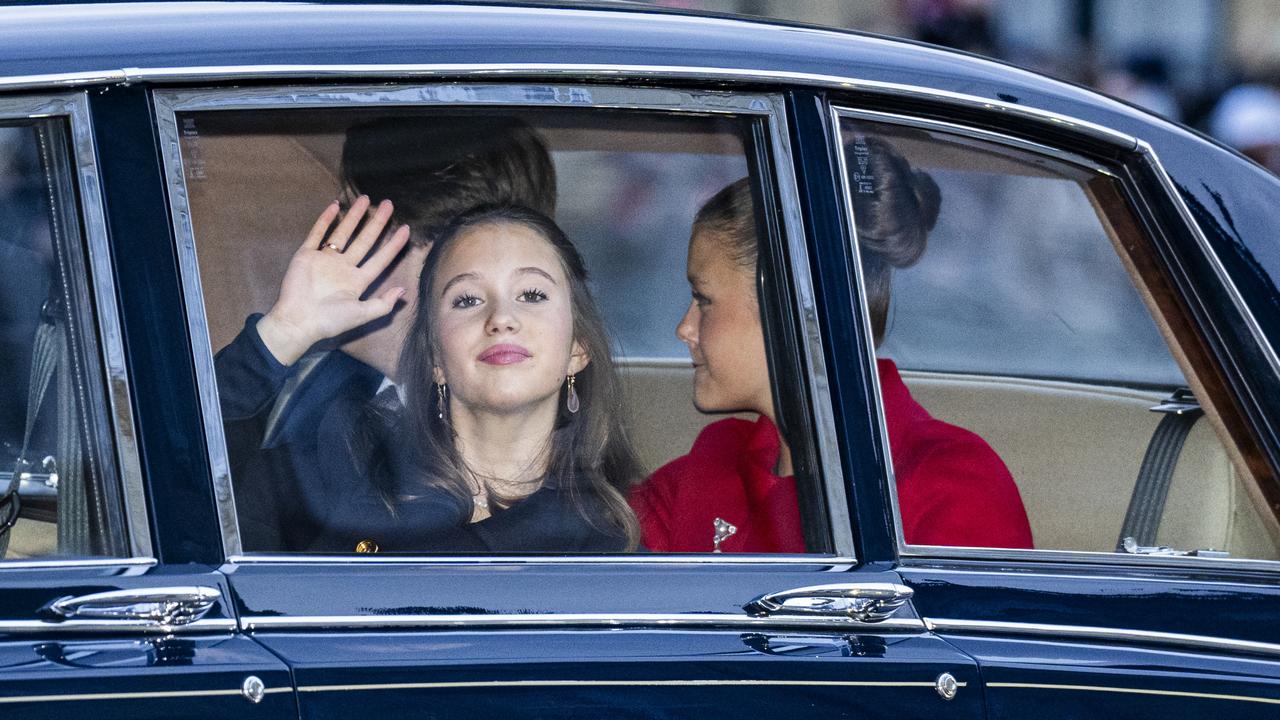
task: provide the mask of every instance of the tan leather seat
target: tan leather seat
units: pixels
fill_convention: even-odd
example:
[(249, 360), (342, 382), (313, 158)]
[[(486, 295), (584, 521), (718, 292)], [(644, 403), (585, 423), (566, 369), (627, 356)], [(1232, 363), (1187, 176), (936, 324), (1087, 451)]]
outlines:
[[(1001, 455), (1018, 485), (1030, 519), (1037, 548), (1106, 551), (1114, 550), (1148, 442), (1162, 416), (1147, 409), (1164, 399), (1165, 394), (1063, 382), (914, 372), (902, 373), (915, 398), (935, 416), (978, 433)], [(1226, 452), (1207, 421), (1201, 419), (1191, 431), (1178, 459), (1156, 542), (1179, 549), (1224, 548), (1236, 557), (1273, 558), (1278, 555)]]
[(619, 363), (623, 383), (631, 437), (646, 471), (651, 472), (667, 462), (688, 452), (701, 429), (710, 423), (731, 416), (755, 420), (754, 414), (743, 413), (732, 415), (708, 415), (698, 412), (692, 403), (693, 371), (687, 360), (634, 360)]

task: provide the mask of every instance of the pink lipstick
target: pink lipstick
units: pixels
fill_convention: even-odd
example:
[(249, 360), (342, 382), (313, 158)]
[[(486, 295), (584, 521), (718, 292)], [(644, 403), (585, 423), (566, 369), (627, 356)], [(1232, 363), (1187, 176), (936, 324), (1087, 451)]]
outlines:
[(527, 349), (515, 344), (498, 344), (488, 348), (479, 355), (477, 359), (485, 363), (493, 365), (508, 365), (521, 362), (531, 357), (531, 353)]

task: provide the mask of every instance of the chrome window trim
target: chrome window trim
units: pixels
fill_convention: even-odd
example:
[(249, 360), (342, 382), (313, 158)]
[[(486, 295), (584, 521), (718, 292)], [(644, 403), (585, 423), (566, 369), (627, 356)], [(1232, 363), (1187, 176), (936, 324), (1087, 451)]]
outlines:
[[(1147, 586), (1162, 584), (1173, 585), (1172, 591), (1191, 583), (1197, 588), (1207, 588), (1236, 591), (1245, 588), (1276, 589), (1276, 584), (1272, 576), (1264, 575), (1228, 580), (1189, 579), (1181, 574), (1170, 577), (1126, 574), (1112, 571), (1101, 575), (1096, 568), (1088, 566), (1076, 566), (1064, 569), (1060, 566), (1050, 571), (1038, 571), (1036, 565), (1029, 564), (1021, 566), (1002, 565), (998, 572), (1005, 577), (1033, 576), (1037, 579), (1058, 578), (1070, 581), (1074, 580), (1103, 581), (1122, 583), (1132, 583), (1137, 579)], [(911, 577), (911, 572), (926, 569), (930, 576), (953, 574), (962, 575), (985, 574), (990, 571), (963, 569), (941, 566), (912, 567), (902, 568), (910, 579), (921, 579)], [(1269, 570), (1264, 567), (1254, 567), (1253, 570)], [(1272, 561), (1251, 561), (1257, 563)]]
[[(204, 82), (233, 81), (247, 78), (276, 80), (399, 79), (426, 79), (435, 77), (472, 76), (512, 79), (527, 75), (552, 76), (565, 79), (634, 79), (723, 80), (743, 82), (779, 82), (840, 90), (869, 92), (936, 101), (1047, 123), (1130, 150), (1138, 147), (1134, 137), (1107, 127), (1059, 113), (991, 98), (900, 83), (860, 79), (848, 76), (752, 68), (724, 68), (700, 66), (634, 64), (614, 65), (575, 63), (408, 63), (404, 64), (258, 64), (252, 65), (125, 68), (20, 76), (0, 77), (0, 90), (95, 84), (130, 84), (142, 82)], [(1132, 109), (1115, 102), (1117, 112), (1132, 113)]]
[(74, 559), (29, 559), (4, 561), (0, 566), (0, 574), (8, 570), (55, 569), (86, 568), (94, 567), (109, 568), (117, 567), (131, 574), (157, 565), (157, 559), (150, 557), (138, 557), (136, 558), (96, 558)]
[(41, 620), (0, 620), (0, 637), (7, 635), (75, 635), (79, 634), (140, 635), (158, 635), (162, 636), (215, 633), (219, 634), (236, 632), (238, 626), (234, 618), (197, 620), (184, 625), (160, 626), (148, 620), (67, 620), (56, 622)]
[(789, 140), (786, 108), (780, 95), (769, 95), (773, 107), (772, 122), (768, 123), (773, 160), (782, 208), (782, 224), (792, 272), (792, 296), (796, 303), (798, 326), (803, 336), (800, 343), (807, 376), (814, 425), (813, 434), (828, 511), (833, 549), (839, 556), (856, 557), (853, 546), (853, 530), (847, 495), (849, 479), (843, 477), (840, 440), (836, 427), (815, 292), (812, 282), (813, 275), (806, 244), (794, 159)]
[(990, 130), (973, 127), (948, 121), (920, 118), (898, 113), (860, 109), (834, 103), (831, 108), (837, 118), (848, 118), (940, 132), (1005, 146), (1048, 157), (1114, 178), (1117, 176), (1107, 168), (1082, 156), (1026, 139)]
[[(1045, 564), (1063, 562), (1151, 569), (1196, 569), (1220, 571), (1259, 571), (1276, 572), (1278, 560), (1236, 558), (1218, 558), (1187, 556), (1142, 555), (1100, 551), (996, 548), (926, 545), (902, 545), (899, 550), (905, 569), (923, 567), (928, 564), (916, 561), (951, 560), (969, 560), (1009, 562), (1026, 561), (1029, 568), (1039, 563)], [(1008, 572), (1009, 565), (1004, 565), (1002, 572)]]
[[(181, 151), (176, 113), (189, 111), (401, 106), (429, 107), (490, 106), (607, 109), (758, 117), (767, 121), (771, 155), (782, 203), (782, 226), (793, 278), (793, 295), (802, 336), (799, 340), (812, 398), (814, 418), (813, 432), (822, 472), (835, 553), (841, 557), (853, 557), (852, 526), (846, 513), (845, 482), (839, 461), (839, 444), (828, 386), (821, 333), (805, 240), (784, 101), (781, 95), (703, 90), (527, 83), (462, 85), (287, 87), (235, 89), (156, 90), (154, 96), (160, 139), (196, 369), (225, 554), (229, 557), (243, 558), (234, 504), (227, 449), (223, 429)], [(720, 562), (724, 556), (708, 554), (703, 559), (671, 557), (666, 562)], [(598, 556), (598, 562), (633, 563), (632, 557)], [(541, 561), (555, 563), (561, 559), (549, 556)]]
[(775, 555), (736, 553), (715, 554), (711, 553), (667, 554), (538, 556), (458, 556), (357, 554), (335, 555), (261, 553), (250, 555), (231, 555), (225, 560), (230, 564), (321, 564), (340, 563), (362, 565), (464, 565), (615, 564), (619, 562), (642, 565), (677, 565), (682, 566), (703, 564), (776, 566), (781, 565), (817, 566), (828, 572), (844, 572), (853, 568), (857, 562), (852, 556), (806, 555)]
[(697, 628), (771, 630), (804, 630), (847, 633), (925, 633), (927, 627), (922, 620), (914, 618), (891, 619), (874, 623), (861, 622), (848, 617), (754, 617), (743, 614), (712, 613), (607, 613), (559, 614), (540, 614), (381, 615), (290, 616), (241, 616), (240, 629), (245, 632), (320, 629), (366, 630), (371, 629), (465, 629), (498, 628), (557, 629), (585, 627), (647, 629)]
[[(880, 384), (876, 373), (871, 373), (875, 404), (880, 427), (895, 533), (900, 558), (906, 561), (919, 558), (940, 558), (990, 560), (995, 558), (1042, 561), (1060, 561), (1142, 566), (1201, 567), (1220, 569), (1273, 569), (1279, 561), (1256, 559), (1145, 555), (1057, 549), (984, 548), (934, 545), (910, 545), (905, 542), (899, 507)], [(1079, 155), (1000, 133), (953, 123), (883, 112), (832, 105), (831, 109), (836, 136), (840, 138), (840, 119), (845, 118), (930, 130), (968, 137), (1042, 155), (1113, 178), (1115, 173)], [(1192, 230), (1201, 251), (1210, 261), (1217, 276), (1248, 326), (1256, 342), (1271, 363), (1273, 371), (1280, 377), (1280, 361), (1244, 300), (1160, 163), (1152, 146), (1134, 138), (1134, 151), (1154, 168), (1164, 190), (1175, 202), (1181, 217)], [(837, 147), (842, 189), (847, 217), (852, 221), (853, 209), (844, 155)], [(857, 287), (866, 289), (860, 254), (853, 252)], [(869, 311), (864, 301), (860, 309), (866, 337), (872, 337)], [(871, 367), (875, 367), (875, 350), (870, 348)], [(848, 229), (856, 244), (856, 226)]]
[(965, 633), (1046, 637), (1055, 639), (1118, 641), (1127, 643), (1161, 645), (1189, 649), (1235, 652), (1280, 658), (1280, 644), (1187, 634), (1117, 628), (995, 621), (989, 621), (925, 617), (923, 621), (928, 631), (938, 633)]
[[(69, 165), (73, 168), (78, 207), (74, 209), (82, 224), (82, 242), (89, 274), (88, 283), (97, 335), (93, 340), (104, 373), (102, 388), (111, 417), (106, 422), (114, 450), (115, 476), (120, 483), (123, 506), (120, 510), (130, 554), (135, 558), (150, 558), (153, 553), (132, 408), (131, 394), (111, 259), (111, 252), (87, 93), (83, 91), (38, 96), (0, 97), (0, 120), (64, 117), (67, 121), (70, 149)], [(0, 561), (0, 570), (30, 566), (122, 564), (122, 558), (103, 560)]]

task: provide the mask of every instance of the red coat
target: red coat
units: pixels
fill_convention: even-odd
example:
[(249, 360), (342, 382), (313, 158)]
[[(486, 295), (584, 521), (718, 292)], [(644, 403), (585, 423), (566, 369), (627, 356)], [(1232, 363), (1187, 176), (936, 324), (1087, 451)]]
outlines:
[[(644, 545), (655, 552), (711, 552), (717, 517), (738, 528), (720, 546), (726, 552), (786, 553), (805, 552), (794, 479), (773, 475), (780, 449), (778, 434), (772, 422), (762, 415), (755, 423), (733, 418), (715, 422), (702, 430), (689, 453), (663, 466), (632, 493), (631, 502), (640, 520)], [(976, 434), (933, 418), (911, 396), (891, 360), (879, 360), (879, 372), (905, 538), (910, 544), (1032, 548), (1030, 527), (1015, 483), (998, 455)]]

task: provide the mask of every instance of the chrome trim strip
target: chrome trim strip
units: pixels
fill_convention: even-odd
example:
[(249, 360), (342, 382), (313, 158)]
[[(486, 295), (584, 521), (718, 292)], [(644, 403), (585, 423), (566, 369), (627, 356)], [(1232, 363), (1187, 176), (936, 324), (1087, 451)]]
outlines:
[[(367, 85), (289, 86), (219, 89), (155, 90), (157, 108), (169, 115), (178, 112), (213, 110), (281, 110), (301, 108), (322, 108), (385, 106), (455, 107), (460, 106), (515, 106), (681, 112), (688, 114), (724, 114), (765, 116), (777, 111), (779, 101), (771, 103), (770, 96), (723, 91), (631, 87), (612, 85), (570, 85), (526, 82), (521, 84), (425, 85), (406, 85), (391, 87), (372, 87)], [(177, 140), (177, 133), (165, 137)]]
[(1109, 169), (1084, 157), (1035, 142), (1002, 133), (939, 120), (919, 118), (901, 114), (852, 108), (833, 104), (832, 109), (838, 118), (847, 118), (931, 130), (1011, 147), (1028, 152), (1051, 157), (1110, 177), (1117, 177)]
[(147, 620), (66, 620), (58, 622), (39, 620), (0, 620), (0, 635), (55, 635), (78, 634), (143, 635), (180, 635), (214, 633), (222, 634), (235, 632), (238, 626), (234, 619), (201, 619), (185, 625), (160, 626)]
[(838, 617), (755, 617), (740, 614), (612, 613), (554, 614), (525, 614), (391, 615), (279, 616), (241, 616), (240, 629), (246, 632), (283, 630), (332, 629), (459, 629), (500, 628), (561, 629), (584, 627), (652, 629), (695, 628), (806, 630), (822, 632), (903, 633), (924, 633), (927, 627), (921, 619), (895, 618), (873, 623)]
[(709, 564), (722, 565), (802, 565), (827, 567), (828, 571), (842, 572), (852, 568), (856, 562), (853, 558), (842, 556), (802, 555), (767, 555), (728, 553), (719, 554), (707, 553), (682, 555), (672, 554), (538, 556), (472, 556), (368, 555), (351, 553), (342, 555), (273, 554), (230, 555), (227, 559), (227, 563), (244, 564), (297, 564), (420, 565), (424, 566), (465, 564), (472, 565), (584, 564), (693, 565)]
[(199, 271), (182, 155), (179, 142), (181, 136), (173, 109), (168, 104), (171, 96), (159, 92), (155, 94), (156, 120), (167, 187), (185, 306), (202, 413), (205, 423), (204, 431), (219, 523), (223, 541), (224, 554), (236, 554), (242, 549), (231, 481), (229, 457), (222, 421), (216, 376)]
[(807, 371), (814, 424), (813, 432), (827, 504), (834, 552), (841, 556), (854, 557), (853, 532), (840, 453), (840, 436), (837, 429), (831, 398), (829, 375), (826, 365), (822, 333), (803, 223), (803, 214), (798, 202), (799, 194), (793, 153), (790, 145), (785, 104), (779, 96), (770, 96), (773, 108), (769, 131), (783, 214), (782, 221), (792, 271), (793, 297), (797, 304), (802, 354)]
[(920, 567), (920, 561), (945, 560), (972, 560), (990, 562), (1028, 561), (1032, 563), (1085, 562), (1097, 565), (1122, 566), (1140, 568), (1201, 569), (1275, 572), (1278, 561), (1258, 559), (1144, 555), (1098, 551), (984, 548), (952, 546), (912, 545), (900, 545), (900, 558), (908, 562), (903, 567), (908, 570)]
[(865, 273), (862, 262), (851, 190), (848, 180), (848, 169), (840, 121), (841, 110), (833, 105), (830, 109), (837, 146), (833, 149), (840, 175), (839, 180), (845, 212), (848, 234), (853, 246), (846, 249), (852, 259), (856, 286), (860, 300), (856, 311), (862, 324), (862, 337), (867, 340), (866, 359), (869, 363), (867, 376), (870, 381), (879, 428), (879, 439), (882, 452), (882, 464), (885, 471), (897, 546), (901, 548), (905, 543), (899, 511), (896, 476), (890, 450), (890, 442), (882, 397), (883, 393), (879, 377), (874, 341), (874, 333), (870, 317), (866, 289)]
[(0, 90), (6, 91), (57, 88), (55, 89), (78, 88), (88, 85), (125, 83), (129, 77), (127, 70), (120, 69), (116, 70), (87, 71), (63, 73), (40, 74), (21, 76), (11, 76), (0, 78)]
[[(77, 701), (117, 700), (139, 700), (152, 699), (238, 696), (242, 695), (242, 689), (233, 689), (170, 691), (72, 694), (0, 697), (0, 704), (39, 703)], [(292, 693), (292, 687), (264, 688), (264, 694)]]
[(1271, 704), (1280, 704), (1280, 698), (1270, 698), (1251, 696), (1211, 693), (1102, 686), (1056, 684), (998, 682), (988, 682), (986, 688), (1069, 690), (1161, 696), (1212, 699)]
[[(70, 143), (69, 165), (74, 169), (78, 206), (74, 209), (82, 224), (83, 244), (87, 260), (88, 282), (98, 337), (92, 341), (99, 355), (106, 382), (102, 388), (111, 417), (105, 426), (110, 429), (115, 459), (115, 474), (121, 484), (122, 510), (131, 556), (146, 557), (153, 555), (139, 456), (115, 285), (101, 183), (98, 171), (90, 109), (85, 91), (44, 96), (0, 97), (0, 118), (12, 120), (55, 117), (66, 118)], [(25, 566), (29, 563), (0, 561), (0, 569)], [(76, 562), (54, 561), (60, 563), (84, 565), (85, 561)], [(105, 564), (122, 564), (119, 559)]]
[[(803, 680), (673, 679), (669, 680), (528, 680), (506, 681), (438, 682), (418, 682), (369, 684), (299, 686), (298, 692), (331, 692), (430, 689), (551, 687), (697, 687), (730, 686), (749, 687), (758, 686), (807, 687), (892, 687), (897, 688), (914, 687), (934, 689), (936, 681), (833, 681)], [(967, 687), (967, 682), (958, 682), (957, 687)]]
[(123, 334), (118, 310), (101, 183), (97, 169), (93, 130), (87, 95), (79, 92), (75, 97), (71, 125), (76, 165), (80, 182), (80, 195), (98, 328), (101, 337), (100, 348), (104, 368), (124, 504), (125, 518), (131, 555), (147, 557), (153, 554), (141, 468), (124, 349)]
[[(743, 82), (783, 82), (851, 91), (859, 91), (935, 101), (1042, 122), (1131, 150), (1136, 147), (1136, 140), (1130, 136), (1100, 125), (1054, 112), (964, 93), (945, 91), (898, 83), (864, 80), (843, 76), (776, 70), (684, 66), (575, 64), (571, 63), (478, 63), (468, 64), (433, 63), (429, 64), (307, 65), (265, 65), (146, 68), (133, 68), (0, 78), (0, 90), (23, 89), (53, 85), (78, 85), (110, 82), (123, 83), (146, 82), (209, 82), (243, 79), (316, 79), (323, 80), (359, 78), (423, 79), (446, 76), (491, 77), (502, 79), (517, 79), (532, 74), (569, 79), (634, 79), (729, 80)], [(1116, 103), (1118, 112), (1131, 112), (1128, 108)]]
[[(1064, 572), (1060, 567), (1058, 572), (1042, 572), (1038, 566), (1032, 565), (1030, 570), (1023, 569), (1020, 573), (1018, 567), (1002, 564), (997, 572), (1005, 578), (1032, 577), (1037, 579), (1052, 578), (1081, 581), (1133, 582), (1139, 579), (1144, 586), (1164, 584), (1183, 587), (1189, 584), (1197, 588), (1226, 589), (1238, 590), (1243, 587), (1254, 587), (1265, 590), (1275, 590), (1277, 586), (1274, 575), (1275, 567), (1255, 566), (1260, 563), (1274, 563), (1274, 561), (1249, 561), (1255, 563), (1254, 570), (1267, 570), (1267, 575), (1257, 575), (1251, 579), (1246, 578), (1227, 580), (1208, 580), (1198, 579), (1190, 580), (1184, 577), (1164, 577), (1146, 574), (1140, 576), (1117, 574), (1100, 574), (1095, 566), (1075, 564), (1076, 573)], [(981, 570), (929, 567), (925, 572), (930, 576), (986, 574), (990, 571)], [(907, 580), (917, 580), (910, 575), (919, 568), (908, 566), (897, 569), (906, 575)], [(1105, 556), (1115, 553), (1094, 553)], [(1146, 567), (1137, 569), (1150, 570)]]
[[(800, 212), (793, 200), (797, 193), (782, 97), (774, 95), (609, 86), (557, 86), (530, 84), (522, 85), (462, 85), (373, 88), (359, 86), (266, 88), (219, 90), (156, 90), (155, 101), (167, 182), (171, 193), (171, 212), (178, 239), (178, 252), (194, 356), (226, 555), (238, 559), (242, 557), (225, 438), (221, 431), (222, 423), (189, 202), (185, 186), (177, 112), (240, 109), (280, 109), (304, 107), (509, 105), (623, 109), (689, 113), (715, 113), (768, 118), (774, 163), (779, 168), (779, 189), (784, 201), (784, 225), (803, 332), (802, 348), (814, 388), (815, 440), (824, 472), (836, 553), (852, 557), (852, 528), (845, 513), (844, 482), (841, 477), (834, 417), (826, 387), (826, 371)], [(603, 555), (595, 562), (620, 561)], [(719, 555), (699, 562), (713, 562)], [(557, 562), (556, 557), (539, 562)]]
[(1261, 328), (1254, 314), (1218, 256), (1212, 248), (1206, 236), (1160, 161), (1153, 147), (1147, 143), (1139, 141), (1138, 151), (1150, 165), (1167, 196), (1172, 200), (1179, 215), (1187, 225), (1193, 229), (1193, 236), (1201, 252), (1209, 261), (1218, 280), (1226, 290), (1232, 303), (1240, 314), (1254, 341), (1262, 351), (1274, 374), (1280, 377), (1280, 357)]
[(1126, 629), (1031, 623), (930, 618), (923, 618), (924, 625), (930, 632), (945, 633), (967, 633), (1048, 637), (1058, 640), (1065, 638), (1084, 640), (1119, 641), (1127, 643), (1161, 645), (1188, 649), (1221, 651), (1280, 657), (1280, 644), (1185, 634)]
[(30, 559), (6, 561), (0, 562), (0, 573), (9, 570), (53, 569), (80, 569), (98, 567), (110, 568), (117, 567), (135, 573), (139, 570), (157, 566), (157, 559), (150, 557), (140, 557), (138, 558), (96, 558), (74, 559)]

